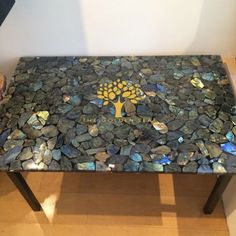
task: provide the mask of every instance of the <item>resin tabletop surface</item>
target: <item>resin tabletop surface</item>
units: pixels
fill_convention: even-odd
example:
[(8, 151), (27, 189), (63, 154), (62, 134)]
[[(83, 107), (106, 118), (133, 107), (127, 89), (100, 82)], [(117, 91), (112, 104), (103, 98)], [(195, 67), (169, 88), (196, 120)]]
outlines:
[(0, 106), (0, 171), (101, 171), (204, 173), (236, 173), (236, 105), (220, 56), (163, 56), (161, 57), (47, 57), (21, 58), (7, 92)]

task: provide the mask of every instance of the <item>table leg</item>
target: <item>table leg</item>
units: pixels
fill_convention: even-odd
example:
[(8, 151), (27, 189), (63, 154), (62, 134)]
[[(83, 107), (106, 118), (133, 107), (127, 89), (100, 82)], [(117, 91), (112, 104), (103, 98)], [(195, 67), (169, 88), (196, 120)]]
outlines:
[(18, 189), (24, 198), (30, 206), (31, 207), (33, 211), (39, 211), (42, 209), (40, 204), (34, 195), (32, 191), (21, 174), (18, 172), (7, 172), (8, 177), (9, 177), (14, 184)]
[(221, 197), (228, 184), (232, 177), (232, 175), (220, 175), (217, 179), (216, 183), (205, 205), (203, 209), (203, 212), (206, 214), (211, 214), (215, 208)]

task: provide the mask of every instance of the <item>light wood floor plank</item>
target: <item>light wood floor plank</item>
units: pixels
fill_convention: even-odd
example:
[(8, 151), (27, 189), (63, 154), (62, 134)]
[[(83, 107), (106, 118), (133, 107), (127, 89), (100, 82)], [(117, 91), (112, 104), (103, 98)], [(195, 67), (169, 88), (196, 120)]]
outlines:
[(76, 235), (95, 236), (100, 235), (104, 236), (109, 235), (132, 235), (139, 236), (143, 235), (200, 236), (204, 235), (211, 236), (224, 236), (228, 235), (227, 227), (222, 204), (220, 203), (212, 215), (207, 216), (202, 213), (202, 207), (215, 181), (215, 176), (177, 175), (173, 176), (168, 174), (167, 175), (127, 174), (73, 174), (51, 173), (31, 173), (25, 175), (27, 181), (44, 208), (44, 212), (36, 213), (32, 212), (19, 193), (4, 173), (0, 173), (0, 236), (57, 235)]

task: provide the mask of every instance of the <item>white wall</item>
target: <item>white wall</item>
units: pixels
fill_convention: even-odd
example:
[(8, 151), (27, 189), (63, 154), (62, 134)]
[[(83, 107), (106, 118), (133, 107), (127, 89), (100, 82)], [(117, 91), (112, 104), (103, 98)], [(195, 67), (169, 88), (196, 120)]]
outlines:
[(236, 0), (230, 0), (117, 0), (17, 0), (9, 16), (0, 28), (0, 70), (9, 75), (14, 68), (17, 57), (33, 55), (121, 55), (134, 54), (138, 55), (155, 54), (188, 54), (197, 53), (236, 54)]

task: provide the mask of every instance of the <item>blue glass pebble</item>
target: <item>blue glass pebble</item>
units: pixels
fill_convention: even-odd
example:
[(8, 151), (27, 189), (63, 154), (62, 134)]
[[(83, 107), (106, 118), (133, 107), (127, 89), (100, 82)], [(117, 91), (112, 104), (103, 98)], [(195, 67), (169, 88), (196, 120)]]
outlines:
[(230, 142), (226, 142), (228, 143), (221, 144), (221, 147), (222, 151), (229, 153), (236, 156), (236, 145)]

